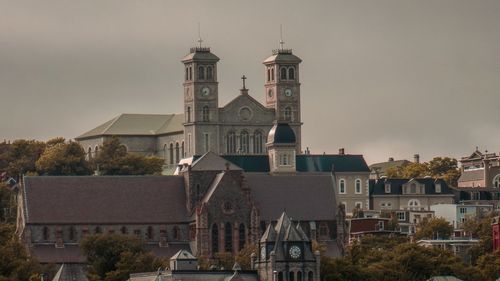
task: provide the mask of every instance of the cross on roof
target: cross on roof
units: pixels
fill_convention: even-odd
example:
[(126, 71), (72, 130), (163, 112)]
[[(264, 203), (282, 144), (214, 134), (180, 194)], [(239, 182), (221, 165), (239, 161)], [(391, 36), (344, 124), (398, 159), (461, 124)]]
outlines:
[(247, 78), (244, 74), (241, 78), (243, 82), (243, 89), (246, 89), (245, 82), (245, 81)]

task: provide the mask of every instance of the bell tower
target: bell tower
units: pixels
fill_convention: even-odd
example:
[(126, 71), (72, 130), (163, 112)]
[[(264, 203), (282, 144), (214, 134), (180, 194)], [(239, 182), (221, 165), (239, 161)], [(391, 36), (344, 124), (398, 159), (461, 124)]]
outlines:
[(300, 98), (299, 65), (302, 60), (293, 54), (292, 49), (283, 49), (283, 42), (281, 42), (281, 48), (273, 51), (272, 56), (268, 57), (263, 63), (265, 67), (265, 85), (266, 107), (271, 108), (275, 110), (275, 121), (282, 123), (288, 123), (294, 131), (297, 138), (297, 153), (301, 153), (301, 117)]
[(209, 47), (202, 47), (200, 38), (200, 46), (191, 48), (190, 53), (181, 60), (184, 65), (184, 111), (185, 117), (184, 126), (185, 154), (183, 157), (189, 157), (193, 155), (201, 155), (209, 151), (218, 152), (218, 142), (216, 125), (218, 121), (218, 93), (217, 70), (217, 63), (220, 59), (211, 52)]

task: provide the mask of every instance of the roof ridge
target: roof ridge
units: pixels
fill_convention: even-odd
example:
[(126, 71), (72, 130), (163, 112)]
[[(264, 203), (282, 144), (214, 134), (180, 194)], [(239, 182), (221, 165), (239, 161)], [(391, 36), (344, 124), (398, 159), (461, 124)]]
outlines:
[(120, 118), (125, 114), (123, 113), (121, 113), (121, 114), (114, 118), (110, 124), (103, 130), (101, 134), (105, 134)]
[(233, 103), (237, 100), (244, 97), (248, 97), (251, 101), (255, 102), (261, 109), (267, 110), (270, 109), (266, 107), (257, 100), (254, 98), (249, 94), (244, 95), (240, 94), (234, 98), (229, 102), (222, 107), (222, 109), (226, 108), (227, 107)]

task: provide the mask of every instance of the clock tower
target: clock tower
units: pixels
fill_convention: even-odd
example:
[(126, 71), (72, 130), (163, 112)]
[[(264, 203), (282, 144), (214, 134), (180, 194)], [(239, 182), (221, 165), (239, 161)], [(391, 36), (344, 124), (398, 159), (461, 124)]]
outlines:
[(286, 122), (292, 127), (297, 137), (297, 153), (301, 153), (301, 117), (300, 98), (299, 65), (302, 60), (293, 54), (291, 49), (281, 49), (273, 50), (272, 56), (268, 57), (263, 63), (265, 67), (265, 85), (266, 107), (271, 108), (275, 110), (275, 118), (277, 122)]
[(219, 118), (218, 113), (218, 93), (217, 70), (217, 63), (220, 59), (210, 51), (209, 47), (195, 47), (190, 49), (190, 53), (181, 60), (184, 65), (184, 113), (185, 117), (184, 124), (185, 155), (182, 157), (189, 157), (193, 155), (201, 155), (209, 151), (218, 152), (217, 122)]
[(265, 281), (280, 281), (297, 280), (320, 281), (320, 253), (317, 251), (313, 253), (312, 244), (298, 222), (294, 224), (286, 213), (283, 213), (275, 225), (269, 224), (259, 242), (259, 254), (252, 255), (252, 268), (258, 271), (259, 279)]

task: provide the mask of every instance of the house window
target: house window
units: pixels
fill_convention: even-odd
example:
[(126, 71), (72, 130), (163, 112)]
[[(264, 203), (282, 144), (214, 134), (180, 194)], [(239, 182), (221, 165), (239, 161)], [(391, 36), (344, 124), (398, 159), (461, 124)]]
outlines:
[(291, 107), (285, 107), (284, 112), (284, 120), (288, 121), (292, 121), (292, 111)]
[(76, 240), (76, 230), (74, 226), (71, 226), (69, 230), (69, 240), (72, 241)]
[(254, 135), (254, 145), (253, 149), (255, 154), (261, 154), (262, 152), (263, 135), (261, 131), (256, 131)]
[(323, 237), (324, 237), (329, 235), (329, 231), (328, 226), (325, 222), (321, 222), (323, 223), (320, 223), (319, 228), (319, 235)]
[(43, 227), (43, 240), (47, 241), (48, 239), (49, 241), (49, 231), (48, 227), (44, 226), (46, 227)]
[(408, 206), (410, 210), (419, 210), (420, 208), (420, 204), (419, 200), (415, 199), (411, 199), (410, 201), (409, 199)]
[(436, 183), (435, 188), (435, 192), (437, 193), (441, 193), (441, 184), (440, 183)]
[(232, 252), (232, 241), (233, 233), (232, 224), (228, 222), (225, 225), (224, 232), (225, 230), (224, 241), (225, 243), (224, 248), (226, 252)]
[(362, 209), (362, 202), (356, 202), (355, 204), (355, 208), (360, 209)]
[(472, 200), (480, 200), (480, 193), (478, 192), (471, 192), (471, 196)]
[(125, 235), (128, 234), (128, 229), (126, 227), (122, 227), (121, 229), (121, 233)]
[(385, 184), (385, 193), (391, 193), (391, 188), (390, 184)]
[(236, 152), (236, 136), (234, 132), (229, 132), (226, 137), (227, 141), (226, 146), (227, 144), (226, 150), (228, 154), (235, 154)]
[(280, 165), (281, 165), (285, 166), (290, 165), (289, 156), (290, 155), (283, 153), (285, 154), (280, 154)]
[(314, 279), (314, 275), (312, 271), (309, 271), (308, 276), (308, 280), (306, 281), (313, 281)]
[(154, 231), (152, 226), (148, 226), (146, 236), (148, 240), (153, 240), (154, 236)]
[(185, 148), (184, 141), (182, 141), (181, 146), (181, 157), (184, 158), (185, 156)]
[(192, 80), (193, 74), (192, 76), (193, 70), (192, 72), (192, 68), (190, 65), (189, 70), (189, 80)]
[(284, 281), (283, 274), (283, 272), (279, 272), (278, 275), (278, 281)]
[(345, 185), (345, 181), (346, 180), (342, 179), (339, 182), (339, 193), (341, 194), (345, 194), (346, 192)]
[(189, 73), (189, 69), (187, 66), (185, 69), (185, 80), (189, 80), (189, 74), (188, 71)]
[(357, 194), (361, 194), (362, 192), (361, 181), (360, 179), (356, 179), (355, 182), (355, 193)]
[(396, 213), (398, 221), (405, 221), (406, 219), (406, 213), (404, 212), (398, 212)]
[(95, 229), (94, 233), (97, 234), (101, 234), (102, 232), (102, 230), (98, 225)]
[(289, 279), (290, 281), (295, 280), (295, 272), (291, 271), (290, 273), (289, 271)]
[(240, 137), (240, 153), (242, 153), (247, 154), (249, 151), (249, 135), (246, 131), (242, 131)]
[(379, 221), (377, 225), (378, 230), (380, 231), (384, 230), (384, 222), (383, 221)]
[(202, 109), (202, 119), (204, 122), (208, 122), (209, 120), (209, 108), (208, 106), (204, 106)]
[(415, 194), (416, 192), (416, 184), (414, 183), (413, 182), (410, 186), (410, 192), (411, 194)]
[(466, 214), (467, 212), (467, 208), (465, 207), (460, 207), (459, 210), (460, 214)]
[(219, 240), (218, 229), (217, 224), (214, 223), (212, 226), (212, 232), (211, 230), (212, 238), (212, 254), (215, 253), (219, 252)]
[(493, 182), (493, 187), (496, 188), (500, 188), (500, 174), (499, 174), (495, 176)]
[(172, 231), (172, 235), (174, 240), (180, 240), (181, 236), (180, 238), (180, 230), (178, 226), (174, 226)]

